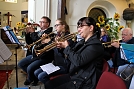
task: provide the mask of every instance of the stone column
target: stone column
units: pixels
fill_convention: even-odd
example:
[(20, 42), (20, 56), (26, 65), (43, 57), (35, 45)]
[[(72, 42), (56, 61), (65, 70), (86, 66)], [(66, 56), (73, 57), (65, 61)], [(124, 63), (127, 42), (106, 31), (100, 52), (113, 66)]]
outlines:
[(28, 0), (28, 22), (30, 22), (30, 18), (31, 19), (35, 21), (35, 17), (36, 19), (35, 14), (35, 0)]
[(37, 24), (42, 16), (46, 16), (49, 17), (50, 13), (50, 1), (52, 0), (29, 0), (28, 3), (28, 21), (30, 21), (30, 19), (34, 20)]

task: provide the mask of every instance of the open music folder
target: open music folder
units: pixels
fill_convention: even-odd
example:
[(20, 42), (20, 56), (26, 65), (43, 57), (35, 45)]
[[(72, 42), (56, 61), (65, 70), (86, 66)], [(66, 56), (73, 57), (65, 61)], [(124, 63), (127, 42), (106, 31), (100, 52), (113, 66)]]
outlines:
[(134, 44), (121, 44), (121, 58), (128, 61), (128, 62), (133, 63), (134, 63)]
[(11, 26), (7, 26), (3, 27), (4, 30), (9, 39), (10, 39), (11, 43), (16, 43), (14, 44), (22, 45), (19, 41), (18, 39), (11, 28), (9, 27)]
[(12, 54), (12, 53), (2, 40), (1, 38), (0, 40), (0, 63), (3, 63), (5, 61), (9, 59), (9, 58)]

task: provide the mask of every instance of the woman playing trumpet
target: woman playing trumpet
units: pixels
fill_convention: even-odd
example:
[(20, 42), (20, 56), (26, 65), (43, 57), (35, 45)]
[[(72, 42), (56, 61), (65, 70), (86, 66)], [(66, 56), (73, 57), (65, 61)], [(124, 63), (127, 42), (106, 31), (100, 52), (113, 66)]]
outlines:
[(102, 71), (102, 67), (103, 51), (104, 51), (101, 43), (99, 39), (100, 39), (100, 30), (96, 25), (96, 23), (93, 18), (89, 17), (81, 17), (77, 23), (77, 28), (78, 32), (81, 36), (84, 39), (80, 41), (74, 46), (76, 47), (71, 48), (68, 43), (67, 41), (59, 42), (58, 42), (57, 46), (60, 48), (65, 48), (64, 50), (64, 54), (67, 55), (67, 60), (70, 61), (70, 66), (69, 73), (68, 77), (67, 75), (61, 76), (52, 80), (48, 81), (45, 85), (45, 89), (95, 89), (97, 83)]
[[(34, 73), (35, 75), (39, 80), (40, 81), (45, 84), (49, 79), (50, 77), (55, 76), (60, 74), (64, 74), (68, 73), (69, 62), (65, 59), (65, 56), (63, 52), (64, 50), (64, 48), (55, 48), (53, 49), (54, 51), (54, 58), (53, 65), (58, 66), (59, 66), (60, 69), (54, 72), (49, 75), (48, 75), (46, 71), (44, 71), (40, 68), (35, 71)], [(54, 26), (57, 32), (57, 34), (55, 38), (55, 40), (60, 39), (58, 38), (63, 37), (69, 34), (70, 33), (69, 28), (69, 27), (65, 21), (59, 18), (59, 19), (56, 20), (55, 25), (56, 26)], [(72, 41), (70, 39), (69, 44), (70, 42), (70, 47), (72, 45)]]

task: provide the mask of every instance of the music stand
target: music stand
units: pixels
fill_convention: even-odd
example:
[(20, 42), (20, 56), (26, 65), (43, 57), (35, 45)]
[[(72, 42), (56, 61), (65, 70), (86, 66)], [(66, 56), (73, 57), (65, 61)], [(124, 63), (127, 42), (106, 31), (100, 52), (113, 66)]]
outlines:
[(15, 48), (15, 55), (14, 53), (15, 57), (15, 62), (16, 60), (15, 64), (16, 62), (15, 70), (16, 68), (16, 86), (18, 89), (18, 76), (17, 63), (17, 49), (21, 46), (23, 45), (21, 44), (16, 36), (13, 31), (10, 27), (11, 26), (7, 26), (2, 28), (4, 29), (4, 30), (6, 34), (10, 41), (11, 41), (12, 45), (13, 45), (17, 46)]
[(9, 57), (11, 57), (12, 53), (5, 44), (2, 40), (1, 38), (0, 40), (0, 50), (1, 48), (0, 53), (0, 63), (2, 63), (6, 61), (6, 69), (7, 81), (7, 88), (9, 89), (9, 85), (8, 76), (8, 62), (7, 59), (8, 61)]

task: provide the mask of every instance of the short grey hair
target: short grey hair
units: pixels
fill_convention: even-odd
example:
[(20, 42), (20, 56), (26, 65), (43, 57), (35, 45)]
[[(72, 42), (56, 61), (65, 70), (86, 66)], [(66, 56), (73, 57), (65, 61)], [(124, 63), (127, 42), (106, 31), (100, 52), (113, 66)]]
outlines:
[(126, 30), (127, 30), (129, 34), (133, 35), (133, 30), (130, 28), (125, 28), (121, 31)]

